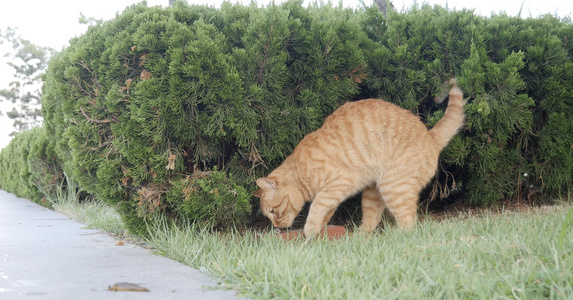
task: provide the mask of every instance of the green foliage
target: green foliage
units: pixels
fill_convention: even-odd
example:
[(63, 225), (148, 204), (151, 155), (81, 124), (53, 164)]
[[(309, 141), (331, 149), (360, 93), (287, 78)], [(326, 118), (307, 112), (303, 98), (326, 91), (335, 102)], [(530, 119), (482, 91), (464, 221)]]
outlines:
[(46, 199), (56, 194), (62, 180), (63, 176), (58, 159), (53, 149), (50, 145), (50, 139), (44, 127), (38, 127), (16, 135), (9, 145), (0, 151), (0, 188), (11, 192), (20, 197), (27, 198), (35, 202), (47, 206), (51, 205)]
[[(466, 98), (466, 126), (442, 153), (439, 170), (433, 185), (441, 193), (431, 193), (430, 198), (452, 194), (475, 204), (487, 204), (506, 199), (552, 198), (573, 189), (573, 50), (567, 38), (573, 36), (572, 22), (549, 16), (529, 20), (497, 14), (487, 18), (477, 16), (471, 11), (449, 11), (441, 7), (417, 6), (404, 13), (389, 12), (385, 19), (375, 6), (354, 11), (325, 5), (302, 6), (299, 0), (262, 8), (224, 3), (220, 9), (178, 3), (168, 8), (149, 8), (142, 4), (129, 7), (113, 20), (91, 26), (86, 34), (71, 41), (71, 45), (51, 61), (45, 80), (42, 100), (46, 137), (32, 141), (30, 135), (6, 149), (1, 158), (11, 177), (1, 185), (30, 184), (30, 178), (46, 187), (52, 180), (35, 174), (65, 174), (86, 192), (120, 209), (127, 227), (136, 234), (146, 233), (147, 223), (156, 221), (158, 213), (220, 227), (247, 223), (250, 209), (249, 193), (254, 190), (253, 180), (277, 166), (306, 134), (318, 128), (325, 118), (344, 102), (377, 96), (413, 111), (430, 127), (442, 117), (445, 104), (437, 105), (432, 101), (446, 79), (456, 76)], [(29, 165), (12, 166), (13, 161), (30, 161), (28, 152), (33, 159), (50, 162), (30, 171)]]
[[(392, 13), (384, 21), (374, 12), (366, 10), (364, 27), (372, 42), (365, 47), (370, 71), (364, 95), (384, 98), (419, 114), (429, 126), (436, 123), (443, 113), (431, 102), (432, 96), (439, 93), (441, 82), (451, 76), (456, 77), (468, 101), (466, 108), (466, 125), (460, 137), (456, 137), (441, 155), (442, 166), (438, 178), (443, 189), (459, 190), (466, 201), (477, 204), (489, 204), (503, 199), (542, 196), (556, 197), (573, 187), (572, 138), (573, 111), (572, 107), (571, 46), (567, 39), (573, 32), (573, 26), (569, 20), (560, 20), (549, 15), (536, 19), (524, 19), (502, 15), (485, 18), (476, 16), (470, 11), (448, 11), (442, 7), (422, 5), (402, 14)], [(458, 186), (444, 186), (452, 175)]]
[(212, 170), (214, 171), (201, 172), (172, 183), (172, 186), (167, 195), (167, 202), (185, 219), (194, 223), (204, 224), (205, 223), (217, 227), (221, 227), (233, 225), (242, 226), (250, 213), (248, 209), (251, 197), (251, 194), (243, 187), (237, 184), (233, 177), (220, 171)]
[[(247, 191), (252, 192), (253, 179), (280, 163), (304, 135), (320, 126), (323, 119), (342, 103), (358, 93), (358, 84), (366, 77), (365, 62), (360, 46), (366, 41), (358, 18), (352, 11), (327, 6), (302, 8), (300, 2), (292, 1), (279, 6), (273, 5), (263, 8), (226, 4), (219, 9), (179, 4), (165, 9), (136, 5), (127, 9), (114, 20), (91, 27), (85, 35), (72, 41), (70, 46), (52, 60), (46, 79), (43, 111), (48, 129), (54, 137), (59, 157), (70, 157), (63, 167), (86, 191), (111, 204), (118, 204), (130, 229), (139, 233), (144, 221), (151, 221), (156, 212), (161, 211), (202, 222), (209, 221), (222, 227), (246, 222), (251, 208)], [(213, 172), (209, 179), (187, 179), (197, 170), (209, 170), (215, 167), (228, 174), (231, 169), (236, 177), (218, 178), (225, 173)], [(181, 195), (182, 185), (198, 186), (198, 195)]]

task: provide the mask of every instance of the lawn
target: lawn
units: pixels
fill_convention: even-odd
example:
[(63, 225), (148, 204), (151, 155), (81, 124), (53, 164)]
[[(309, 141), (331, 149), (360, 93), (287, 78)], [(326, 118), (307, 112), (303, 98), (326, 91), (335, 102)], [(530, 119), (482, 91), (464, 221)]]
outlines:
[(405, 232), (392, 226), (375, 234), (357, 234), (333, 241), (323, 239), (285, 242), (272, 236), (259, 238), (254, 234), (217, 236), (193, 228), (185, 230), (157, 226), (154, 230), (150, 243), (162, 254), (189, 265), (206, 271), (231, 287), (242, 291), (245, 296), (260, 299), (437, 299), (478, 298), (482, 299), (509, 298), (521, 299), (542, 298), (564, 299), (573, 297), (573, 230), (571, 206), (556, 206), (522, 212), (486, 213), (474, 218), (461, 216), (440, 221), (423, 221), (413, 231)]
[(208, 273), (221, 282), (222, 286), (239, 290), (241, 295), (255, 299), (537, 299), (573, 299), (573, 207), (570, 203), (555, 206), (530, 209), (518, 212), (487, 212), (474, 216), (466, 214), (437, 221), (427, 218), (411, 231), (404, 232), (392, 225), (384, 224), (376, 234), (355, 234), (331, 241), (327, 239), (284, 241), (272, 236), (260, 236), (254, 233), (214, 234), (194, 227), (183, 229), (163, 224), (150, 228), (151, 236), (147, 242), (161, 254)]

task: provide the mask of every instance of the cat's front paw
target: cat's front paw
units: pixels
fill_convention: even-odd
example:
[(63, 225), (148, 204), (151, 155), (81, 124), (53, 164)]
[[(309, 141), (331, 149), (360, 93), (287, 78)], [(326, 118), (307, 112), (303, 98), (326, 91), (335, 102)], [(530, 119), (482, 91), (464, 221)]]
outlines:
[(307, 223), (304, 227), (304, 234), (306, 238), (311, 238), (315, 237), (319, 234), (321, 230), (321, 226), (317, 224)]

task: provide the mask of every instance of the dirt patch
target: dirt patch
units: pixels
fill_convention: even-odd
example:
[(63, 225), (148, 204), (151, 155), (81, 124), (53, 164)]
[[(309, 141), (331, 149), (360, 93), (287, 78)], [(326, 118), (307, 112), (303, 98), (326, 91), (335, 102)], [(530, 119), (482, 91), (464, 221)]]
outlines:
[(429, 219), (440, 221), (451, 218), (476, 218), (486, 214), (498, 214), (511, 212), (516, 213), (528, 213), (536, 210), (551, 211), (562, 209), (562, 206), (555, 202), (553, 205), (541, 204), (532, 204), (525, 202), (506, 201), (490, 206), (482, 206), (480, 207), (461, 202), (457, 202), (450, 205), (444, 206), (439, 209), (431, 211), (427, 214), (420, 214), (420, 220)]

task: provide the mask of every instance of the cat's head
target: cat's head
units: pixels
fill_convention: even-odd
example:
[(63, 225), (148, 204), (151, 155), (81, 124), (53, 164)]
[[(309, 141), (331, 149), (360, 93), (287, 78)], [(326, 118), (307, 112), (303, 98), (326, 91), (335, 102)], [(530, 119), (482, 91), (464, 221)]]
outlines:
[(270, 219), (274, 227), (283, 228), (291, 226), (294, 220), (304, 205), (304, 201), (300, 192), (297, 188), (286, 183), (281, 182), (279, 183), (276, 179), (266, 178), (259, 178), (256, 182), (260, 189), (253, 195), (260, 198), (260, 203), (263, 214)]

